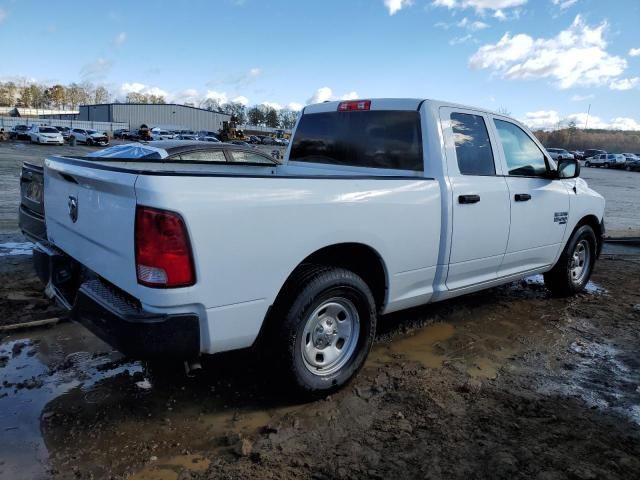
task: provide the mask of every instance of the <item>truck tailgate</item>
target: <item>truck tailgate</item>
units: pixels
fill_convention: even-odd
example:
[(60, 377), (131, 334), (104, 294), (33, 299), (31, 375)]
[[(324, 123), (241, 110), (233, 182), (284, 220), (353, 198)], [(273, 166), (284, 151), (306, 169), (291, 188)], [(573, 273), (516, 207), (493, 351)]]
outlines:
[(78, 261), (103, 277), (130, 292), (134, 292), (137, 286), (135, 269), (134, 238), (134, 229), (136, 202), (134, 185), (138, 174), (125, 172), (117, 172), (96, 168), (88, 161), (77, 161), (54, 157), (45, 160), (45, 216), (48, 238), (53, 244)]

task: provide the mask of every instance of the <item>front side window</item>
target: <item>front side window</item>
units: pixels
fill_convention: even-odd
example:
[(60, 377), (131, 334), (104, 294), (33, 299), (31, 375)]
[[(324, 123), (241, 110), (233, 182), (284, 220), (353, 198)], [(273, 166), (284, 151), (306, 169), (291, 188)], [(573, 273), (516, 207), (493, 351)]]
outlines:
[(534, 142), (521, 128), (514, 124), (503, 120), (494, 119), (495, 123), (503, 149), (508, 170), (508, 174), (512, 176), (545, 176), (547, 173), (547, 164), (543, 153)]
[(293, 139), (290, 156), (291, 161), (362, 167), (419, 171), (423, 170), (422, 144), (419, 113), (415, 111), (376, 111), (338, 112), (328, 112), (308, 114), (302, 116)]
[(489, 137), (483, 117), (478, 115), (458, 113), (451, 113), (451, 123), (454, 139), (458, 166), (461, 174), (466, 175), (471, 175), (486, 176), (495, 175), (495, 167), (493, 154)]

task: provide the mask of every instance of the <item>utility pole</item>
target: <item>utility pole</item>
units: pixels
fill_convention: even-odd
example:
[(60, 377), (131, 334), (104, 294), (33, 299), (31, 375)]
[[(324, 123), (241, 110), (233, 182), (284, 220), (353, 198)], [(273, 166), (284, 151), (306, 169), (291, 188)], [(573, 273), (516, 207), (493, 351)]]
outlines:
[(587, 116), (585, 121), (585, 125), (584, 129), (586, 130), (587, 128), (590, 112), (591, 104), (589, 104), (588, 109)]

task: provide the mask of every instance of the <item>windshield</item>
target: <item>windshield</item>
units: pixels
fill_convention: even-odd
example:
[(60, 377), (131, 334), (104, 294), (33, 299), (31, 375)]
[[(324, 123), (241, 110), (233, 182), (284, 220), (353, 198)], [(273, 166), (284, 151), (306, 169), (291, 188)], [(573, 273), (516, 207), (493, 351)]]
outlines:
[(111, 158), (134, 159), (161, 159), (162, 157), (159, 150), (138, 144), (129, 144), (125, 145), (120, 145), (114, 146), (88, 154), (86, 157), (99, 158)]
[(97, 131), (93, 130), (86, 130), (88, 134), (94, 134), (98, 133)]
[(41, 127), (40, 129), (40, 133), (59, 133), (57, 130), (51, 127)]

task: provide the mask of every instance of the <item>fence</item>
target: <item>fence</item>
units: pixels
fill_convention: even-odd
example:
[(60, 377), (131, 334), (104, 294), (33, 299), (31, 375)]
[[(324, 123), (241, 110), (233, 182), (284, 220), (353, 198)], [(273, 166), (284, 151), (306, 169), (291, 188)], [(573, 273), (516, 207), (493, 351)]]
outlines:
[(4, 128), (6, 132), (17, 125), (42, 125), (57, 126), (73, 128), (80, 128), (111, 132), (118, 129), (129, 129), (129, 123), (115, 122), (106, 122), (71, 120), (45, 119), (26, 118), (16, 117), (0, 117), (0, 128)]

